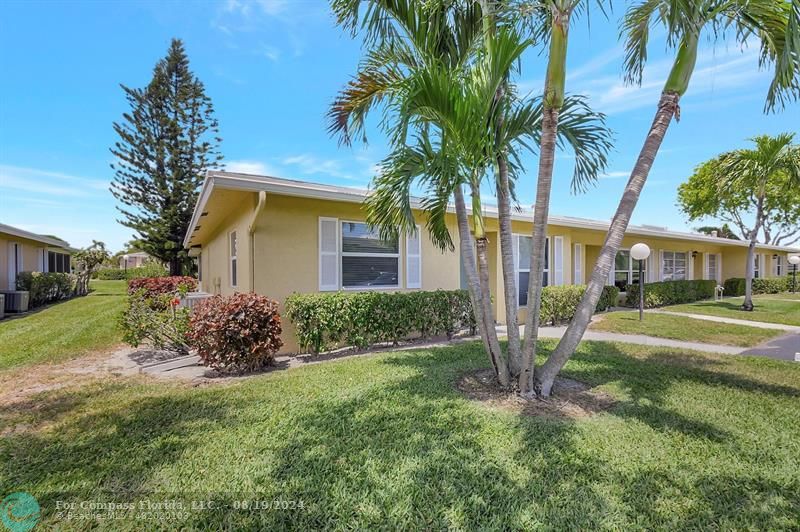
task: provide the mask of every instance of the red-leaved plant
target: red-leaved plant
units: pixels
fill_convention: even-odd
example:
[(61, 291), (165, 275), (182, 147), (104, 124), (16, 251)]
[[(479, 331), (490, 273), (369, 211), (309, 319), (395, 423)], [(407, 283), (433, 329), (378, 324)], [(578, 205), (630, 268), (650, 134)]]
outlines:
[(141, 297), (148, 298), (169, 294), (185, 293), (195, 290), (197, 286), (197, 280), (188, 276), (172, 276), (168, 277), (139, 278), (128, 280), (128, 294), (131, 295), (138, 292)]
[(217, 295), (202, 301), (195, 307), (191, 318), (188, 337), (203, 363), (213, 369), (229, 371), (255, 371), (270, 365), (274, 360), (274, 356), (283, 344), (280, 337), (282, 330), (280, 317), (277, 303), (264, 296), (251, 293), (238, 293), (225, 297)]

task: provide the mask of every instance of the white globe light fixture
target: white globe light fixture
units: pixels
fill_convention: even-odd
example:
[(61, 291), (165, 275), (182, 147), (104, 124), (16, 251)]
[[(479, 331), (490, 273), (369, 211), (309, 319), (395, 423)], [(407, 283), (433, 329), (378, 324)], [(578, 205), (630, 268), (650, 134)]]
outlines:
[(644, 296), (645, 282), (643, 272), (643, 265), (645, 260), (650, 256), (651, 252), (649, 246), (643, 243), (638, 243), (633, 245), (630, 251), (630, 256), (639, 263), (639, 317), (641, 322), (643, 320), (644, 300)]
[(800, 263), (800, 256), (796, 255), (788, 256), (788, 261), (793, 267), (793, 273), (792, 292), (796, 294), (796, 278), (798, 266)]

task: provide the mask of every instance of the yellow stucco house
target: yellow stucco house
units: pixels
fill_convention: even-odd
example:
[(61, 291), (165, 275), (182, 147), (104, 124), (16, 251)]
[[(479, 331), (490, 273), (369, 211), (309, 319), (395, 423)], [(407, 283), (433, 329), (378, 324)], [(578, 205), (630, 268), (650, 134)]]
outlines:
[[(277, 300), (281, 306), (289, 294), (344, 290), (421, 290), (465, 288), (458, 250), (445, 253), (434, 247), (425, 230), (396, 242), (383, 242), (364, 225), (363, 201), (368, 192), (364, 190), (247, 174), (211, 171), (206, 176), (184, 244), (199, 261), (200, 290), (214, 294), (253, 291)], [(629, 227), (608, 282), (622, 287), (638, 281), (638, 265), (634, 265), (627, 250), (638, 241), (648, 244), (652, 250), (645, 274), (647, 281), (687, 279), (714, 279), (720, 282), (732, 277), (744, 277), (747, 247), (745, 242), (698, 234), (670, 231), (664, 227), (642, 225)], [(605, 222), (565, 216), (550, 216), (545, 281), (550, 285), (583, 284), (597, 257), (609, 224)], [(526, 305), (532, 225), (532, 211), (514, 213), (513, 223), (516, 271), (520, 306)], [(486, 210), (490, 246), (490, 271), (497, 322), (506, 321), (496, 211)], [(756, 276), (764, 277), (787, 274), (787, 256), (798, 250), (762, 245), (757, 247)], [(291, 324), (284, 322), (285, 352), (297, 349)], [(457, 246), (455, 214), (451, 213), (448, 221)], [(419, 226), (424, 227), (424, 215), (417, 210)]]
[(4, 224), (0, 223), (0, 290), (15, 290), (17, 274), (23, 272), (71, 272), (71, 254), (72, 250), (65, 241), (52, 237), (37, 234)]

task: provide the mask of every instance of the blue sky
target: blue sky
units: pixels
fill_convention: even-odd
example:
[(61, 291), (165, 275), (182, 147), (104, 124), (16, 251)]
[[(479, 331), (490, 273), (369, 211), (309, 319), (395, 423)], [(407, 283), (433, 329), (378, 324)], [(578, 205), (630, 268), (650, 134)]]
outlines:
[[(115, 201), (107, 189), (111, 178), (109, 146), (116, 140), (111, 125), (128, 109), (119, 85), (142, 86), (149, 81), (153, 65), (166, 51), (171, 37), (184, 39), (194, 72), (203, 80), (216, 108), (223, 139), (221, 148), (229, 169), (350, 186), (367, 187), (375, 166), (387, 152), (384, 139), (373, 130), (369, 146), (342, 147), (326, 133), (325, 112), (336, 93), (356, 69), (361, 46), (336, 27), (323, 0), (280, 0), (204, 2), (9, 2), (0, 3), (0, 69), (4, 74), (0, 89), (0, 221), (32, 231), (59, 235), (78, 247), (100, 239), (117, 251), (131, 235), (129, 230), (116, 223)], [(761, 113), (770, 75), (757, 69), (757, 52), (725, 42), (714, 47), (704, 44), (691, 86), (682, 103), (682, 120), (671, 127), (632, 221), (684, 229), (698, 224), (687, 224), (675, 208), (676, 189), (696, 165), (718, 153), (747, 145), (746, 139), (757, 134), (797, 130), (800, 106), (794, 104), (775, 116)], [(670, 65), (662, 38), (653, 36), (650, 60), (642, 87), (625, 87), (621, 78), (622, 49), (617, 37), (617, 12), (608, 22), (598, 15), (574, 25), (570, 39), (568, 91), (588, 94), (595, 109), (609, 114), (608, 123), (615, 133), (615, 146), (608, 172), (588, 194), (573, 196), (568, 189), (573, 165), (567, 152), (557, 159), (551, 213), (602, 219), (610, 219), (651, 120), (657, 98)], [(541, 89), (544, 63), (538, 52), (530, 51), (517, 81), (522, 92), (535, 93)], [(531, 156), (517, 190), (524, 205), (534, 201), (536, 158)]]

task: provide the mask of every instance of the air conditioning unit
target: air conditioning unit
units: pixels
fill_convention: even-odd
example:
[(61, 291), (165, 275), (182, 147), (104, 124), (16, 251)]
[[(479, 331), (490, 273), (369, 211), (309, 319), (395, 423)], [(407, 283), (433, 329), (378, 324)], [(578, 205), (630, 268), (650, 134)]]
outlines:
[(4, 310), (8, 313), (18, 313), (27, 312), (29, 307), (29, 299), (30, 293), (27, 291), (0, 291), (0, 294), (5, 295)]

